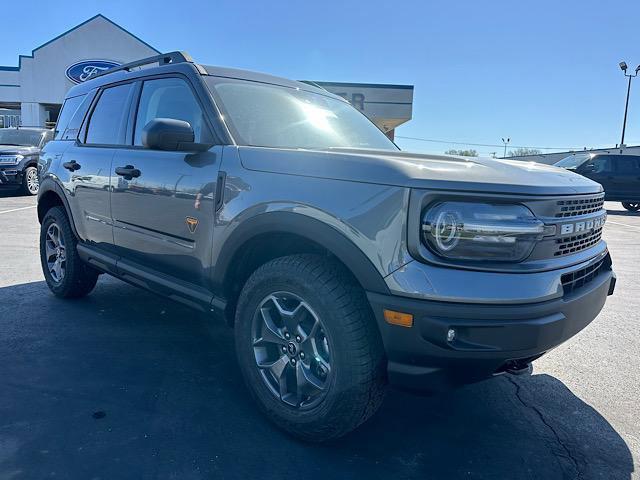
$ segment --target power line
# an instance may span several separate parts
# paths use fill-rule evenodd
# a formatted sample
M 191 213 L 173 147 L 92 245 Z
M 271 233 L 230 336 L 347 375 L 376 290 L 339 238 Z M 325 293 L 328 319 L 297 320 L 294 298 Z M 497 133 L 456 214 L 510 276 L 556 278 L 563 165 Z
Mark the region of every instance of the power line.
M 434 143 L 468 146 L 493 147 L 498 147 L 502 148 L 505 146 L 502 144 L 494 144 L 472 143 L 459 142 L 442 140 L 420 138 L 416 137 L 412 137 L 396 135 L 395 138 L 405 139 L 419 141 Z M 543 150 L 582 150 L 582 147 L 549 147 L 531 146 L 527 146 L 511 145 L 510 148 L 529 148 Z

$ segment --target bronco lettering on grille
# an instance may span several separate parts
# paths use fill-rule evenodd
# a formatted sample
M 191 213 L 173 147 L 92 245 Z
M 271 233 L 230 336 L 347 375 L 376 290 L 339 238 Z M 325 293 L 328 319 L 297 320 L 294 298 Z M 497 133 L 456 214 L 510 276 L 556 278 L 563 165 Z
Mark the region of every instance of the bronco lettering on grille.
M 593 219 L 577 222 L 567 223 L 560 225 L 560 234 L 565 235 L 574 233 L 587 232 L 600 227 L 604 226 L 606 219 L 606 214 L 600 217 Z

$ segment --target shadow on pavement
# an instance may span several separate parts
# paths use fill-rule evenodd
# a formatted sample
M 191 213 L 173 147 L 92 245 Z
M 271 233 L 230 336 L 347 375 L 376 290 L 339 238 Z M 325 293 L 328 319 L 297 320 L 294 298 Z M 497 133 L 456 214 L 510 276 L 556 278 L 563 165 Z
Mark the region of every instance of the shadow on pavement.
M 351 435 L 326 445 L 303 444 L 281 433 L 258 413 L 244 388 L 235 359 L 231 330 L 214 320 L 120 282 L 102 277 L 96 290 L 84 300 L 64 301 L 51 296 L 43 282 L 0 288 L 0 478 L 218 478 L 300 479 L 311 478 L 611 478 L 629 479 L 634 465 L 627 444 L 601 415 L 570 392 L 561 381 L 546 375 L 513 378 L 505 376 L 434 397 L 419 397 L 391 390 L 380 413 Z
M 640 212 L 635 212 L 624 210 L 625 209 L 619 210 L 615 210 L 607 209 L 607 215 L 624 216 L 622 217 L 628 216 L 626 217 L 633 216 L 640 216 Z

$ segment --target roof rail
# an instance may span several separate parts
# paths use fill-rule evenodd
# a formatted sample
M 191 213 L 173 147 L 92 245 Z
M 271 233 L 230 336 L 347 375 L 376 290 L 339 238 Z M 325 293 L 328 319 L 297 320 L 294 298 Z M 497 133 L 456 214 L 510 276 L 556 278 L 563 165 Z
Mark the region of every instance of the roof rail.
M 181 51 L 175 51 L 142 59 L 121 65 L 104 71 L 94 75 L 89 79 L 92 79 L 117 72 L 118 71 L 130 71 L 134 68 L 155 63 L 162 65 L 181 63 L 195 63 L 191 56 L 187 52 Z M 200 66 L 196 65 L 198 68 L 200 71 Z

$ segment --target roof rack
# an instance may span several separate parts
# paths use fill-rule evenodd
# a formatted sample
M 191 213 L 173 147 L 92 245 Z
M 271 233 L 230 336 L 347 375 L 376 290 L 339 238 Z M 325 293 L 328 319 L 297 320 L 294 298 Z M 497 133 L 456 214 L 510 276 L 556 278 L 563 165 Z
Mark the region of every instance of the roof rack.
M 186 52 L 182 51 L 175 51 L 142 59 L 115 67 L 91 76 L 91 79 L 121 71 L 130 71 L 134 68 L 155 63 L 162 65 L 181 63 L 193 63 L 200 71 L 202 68 L 194 62 L 193 58 Z

